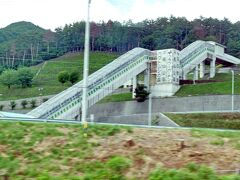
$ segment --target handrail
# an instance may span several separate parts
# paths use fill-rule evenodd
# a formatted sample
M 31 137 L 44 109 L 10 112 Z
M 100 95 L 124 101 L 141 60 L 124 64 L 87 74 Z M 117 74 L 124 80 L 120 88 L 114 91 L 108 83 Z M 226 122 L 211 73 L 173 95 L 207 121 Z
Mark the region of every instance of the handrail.
M 195 46 L 190 46 L 190 48 L 185 49 L 180 52 L 180 62 L 183 68 L 186 64 L 187 64 L 191 62 L 193 60 L 198 56 L 204 52 L 208 51 L 213 53 L 215 51 L 214 49 L 214 45 L 211 44 L 207 42 L 202 41 L 198 41 L 198 42 L 193 45 Z

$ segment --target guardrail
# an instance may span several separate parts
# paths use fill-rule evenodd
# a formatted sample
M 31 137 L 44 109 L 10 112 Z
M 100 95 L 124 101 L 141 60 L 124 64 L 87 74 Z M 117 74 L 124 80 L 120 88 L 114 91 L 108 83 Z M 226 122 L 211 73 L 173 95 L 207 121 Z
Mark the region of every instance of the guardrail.
M 97 125 L 101 125 L 120 126 L 124 126 L 140 128 L 146 128 L 165 129 L 175 129 L 190 130 L 194 129 L 195 130 L 208 130 L 224 132 L 226 131 L 229 132 L 239 132 L 239 130 L 224 129 L 204 128 L 183 127 L 177 127 L 159 126 L 140 125 L 131 124 L 127 124 L 111 123 L 105 123 L 93 122 L 87 121 L 90 123 L 88 124 Z M 25 118 L 4 118 L 0 117 L 0 121 L 7 121 L 18 122 L 22 122 L 41 123 L 47 123 L 66 124 L 75 124 L 82 125 L 82 122 L 80 121 L 62 120 L 61 119 L 55 120 L 43 119 L 35 118 L 37 119 Z M 90 120 L 89 117 L 88 120 Z

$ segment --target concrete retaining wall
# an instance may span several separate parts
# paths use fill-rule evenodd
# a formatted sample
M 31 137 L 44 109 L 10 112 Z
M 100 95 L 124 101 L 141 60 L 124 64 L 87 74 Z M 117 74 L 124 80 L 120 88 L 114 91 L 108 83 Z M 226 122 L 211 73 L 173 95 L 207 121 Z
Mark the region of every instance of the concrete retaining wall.
M 30 98 L 26 98 L 24 99 L 14 100 L 0 101 L 0 105 L 3 105 L 4 106 L 2 110 L 3 111 L 7 111 L 11 110 L 10 103 L 12 101 L 14 101 L 16 104 L 15 110 L 16 108 L 16 110 L 23 109 L 22 105 L 21 104 L 22 101 L 25 100 L 29 103 L 27 104 L 26 108 L 31 108 L 31 106 L 30 102 L 33 100 L 37 101 L 36 102 L 36 106 L 38 106 L 43 103 L 44 98 L 45 99 L 49 99 L 55 95 L 50 95 L 48 96 L 36 97 Z
M 231 110 L 231 95 L 216 95 L 212 96 L 204 96 L 190 97 L 186 97 L 178 98 L 180 97 L 168 98 L 153 99 L 152 111 L 153 113 L 166 112 L 178 112 L 201 111 L 224 111 Z M 120 102 L 101 104 L 97 104 L 93 106 L 89 109 L 89 113 L 95 115 L 95 117 L 101 117 L 114 116 L 134 114 L 143 114 L 148 113 L 148 101 L 143 102 L 139 103 L 135 101 L 129 101 L 125 102 Z M 239 94 L 234 96 L 235 101 L 234 102 L 235 106 L 234 110 L 240 110 L 240 98 Z

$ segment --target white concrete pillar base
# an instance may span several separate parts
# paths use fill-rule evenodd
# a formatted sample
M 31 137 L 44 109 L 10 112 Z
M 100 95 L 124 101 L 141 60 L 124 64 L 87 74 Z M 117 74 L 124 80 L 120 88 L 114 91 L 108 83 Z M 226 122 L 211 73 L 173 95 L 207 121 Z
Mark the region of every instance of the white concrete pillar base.
M 205 62 L 204 61 L 200 63 L 200 78 L 203 78 L 205 74 Z
M 215 57 L 211 60 L 210 65 L 210 78 L 214 78 L 215 77 L 216 69 L 215 71 L 216 67 L 215 68 L 216 61 L 216 57 Z
M 198 71 L 199 71 L 198 66 L 199 65 L 197 65 L 194 70 L 194 80 L 199 80 Z
M 135 90 L 137 86 L 137 76 L 133 78 L 132 79 L 132 97 L 134 100 L 135 97 L 135 93 L 136 95 Z

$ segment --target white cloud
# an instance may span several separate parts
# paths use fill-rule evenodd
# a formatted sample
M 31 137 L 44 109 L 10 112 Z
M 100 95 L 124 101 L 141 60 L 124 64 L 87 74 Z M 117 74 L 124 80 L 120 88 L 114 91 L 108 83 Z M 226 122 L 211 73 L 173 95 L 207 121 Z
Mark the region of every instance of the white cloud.
M 201 15 L 205 17 L 212 17 L 222 19 L 225 17 L 229 18 L 233 22 L 240 20 L 238 10 L 240 6 L 240 0 L 230 0 L 226 1 L 220 0 L 150 0 L 92 0 L 91 13 L 91 20 L 98 22 L 102 20 L 106 21 L 110 19 L 121 21 L 132 19 L 135 23 L 136 22 L 146 19 L 153 19 L 164 16 L 169 17 L 170 15 L 179 16 L 184 16 L 191 20 L 197 18 Z M 3 27 L 11 23 L 24 20 L 32 22 L 47 29 L 51 28 L 53 30 L 57 27 L 85 19 L 86 15 L 87 0 L 0 0 L 0 15 L 1 19 L 0 23 L 0 27 Z

